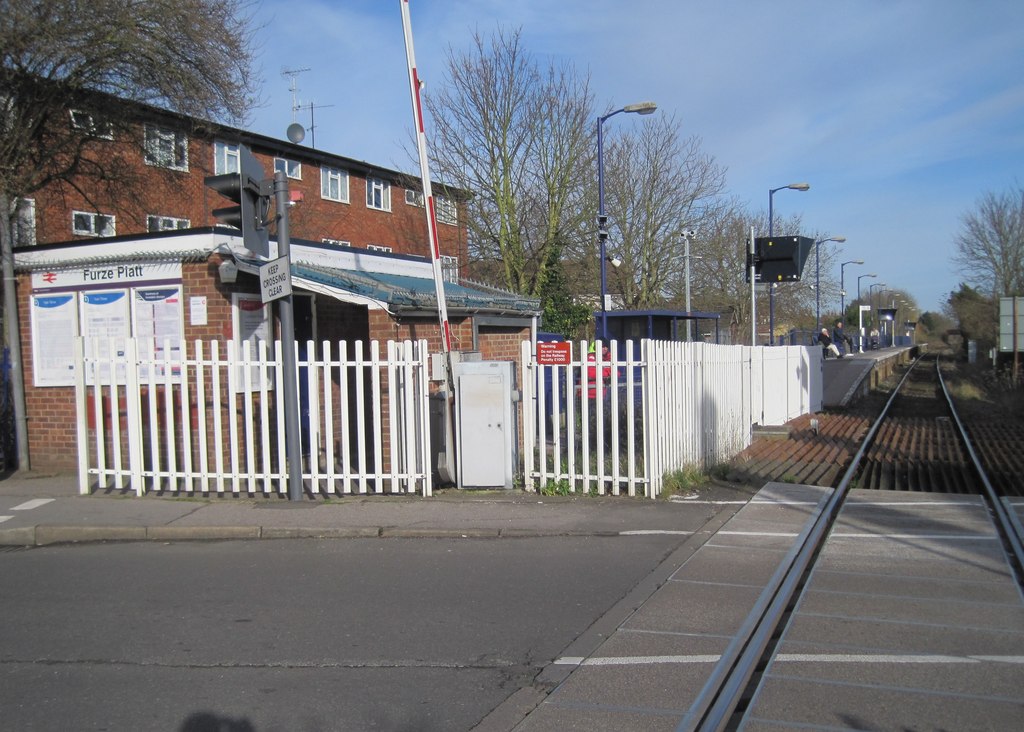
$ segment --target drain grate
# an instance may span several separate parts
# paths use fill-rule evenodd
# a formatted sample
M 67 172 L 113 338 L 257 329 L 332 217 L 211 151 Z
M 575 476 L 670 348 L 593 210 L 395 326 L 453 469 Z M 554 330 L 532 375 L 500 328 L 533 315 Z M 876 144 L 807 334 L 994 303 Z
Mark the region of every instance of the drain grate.
M 0 546 L 0 553 L 12 553 L 16 552 L 25 551 L 33 547 L 28 546 L 15 546 Z

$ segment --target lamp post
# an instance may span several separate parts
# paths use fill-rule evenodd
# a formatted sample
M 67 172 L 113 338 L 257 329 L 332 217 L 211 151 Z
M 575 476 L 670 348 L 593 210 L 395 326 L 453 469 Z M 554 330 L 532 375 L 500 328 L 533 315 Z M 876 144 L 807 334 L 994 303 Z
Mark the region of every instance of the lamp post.
M 802 191 L 806 191 L 810 189 L 810 185 L 804 182 L 785 185 L 769 190 L 769 238 L 773 238 L 773 197 L 776 192 L 781 190 L 788 189 Z M 774 295 L 775 283 L 769 283 L 769 345 L 774 345 Z
M 858 305 L 862 304 L 861 297 L 861 287 L 860 283 L 861 279 L 877 277 L 877 273 L 869 273 L 871 274 L 860 275 L 857 279 L 857 297 Z
M 846 241 L 846 236 L 836 236 L 815 241 L 815 262 L 816 266 L 815 277 L 816 309 L 816 319 L 815 334 L 819 333 L 821 328 L 820 313 L 820 268 L 819 245 L 823 243 L 830 242 L 842 243 Z
M 695 230 L 691 229 L 680 231 L 680 236 L 684 242 L 685 276 L 685 305 L 687 313 L 686 324 L 686 341 L 691 341 L 691 293 L 690 261 L 691 257 L 690 252 L 690 243 L 696 234 Z
M 848 260 L 848 261 L 841 263 L 841 284 L 840 293 L 841 297 L 840 318 L 845 320 L 845 266 L 852 264 L 864 265 L 864 260 Z
M 604 122 L 611 117 L 620 113 L 634 113 L 645 115 L 653 113 L 657 108 L 656 104 L 650 101 L 628 105 L 597 118 L 597 152 L 599 205 L 598 210 L 598 227 L 600 266 L 601 330 L 601 340 L 607 340 L 607 263 L 606 242 L 608 236 L 604 202 L 603 161 L 603 138 L 602 127 Z
M 887 287 L 887 283 L 881 282 L 883 283 L 872 283 L 869 287 L 869 298 L 872 309 L 873 315 L 872 321 L 877 329 L 878 323 L 877 310 L 875 302 L 874 291 L 875 287 L 882 288 Z

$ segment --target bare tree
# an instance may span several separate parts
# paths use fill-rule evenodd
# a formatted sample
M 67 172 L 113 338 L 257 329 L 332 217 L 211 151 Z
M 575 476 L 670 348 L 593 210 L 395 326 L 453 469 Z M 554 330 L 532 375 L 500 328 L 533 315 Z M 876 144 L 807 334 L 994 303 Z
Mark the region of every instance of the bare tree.
M 999 194 L 988 192 L 978 202 L 975 209 L 962 216 L 962 231 L 954 238 L 957 251 L 954 260 L 958 270 L 971 284 L 994 297 L 1021 294 L 1024 290 L 1024 187 Z
M 714 215 L 725 184 L 725 172 L 712 157 L 702 151 L 699 136 L 681 137 L 679 121 L 672 115 L 657 115 L 628 130 L 615 134 L 606 149 L 605 167 L 606 209 L 609 219 L 608 255 L 621 259 L 623 265 L 613 270 L 608 289 L 621 294 L 625 306 L 629 308 L 648 308 L 664 304 L 671 291 L 678 288 L 684 278 L 685 260 L 678 233 L 685 229 L 703 230 L 705 220 Z
M 469 246 L 476 272 L 524 295 L 538 295 L 553 248 L 578 236 L 590 217 L 585 203 L 589 184 L 580 171 L 587 171 L 594 156 L 587 122 L 593 117 L 589 82 L 568 65 L 541 67 L 521 46 L 520 31 L 498 30 L 488 38 L 474 33 L 472 50 L 462 54 L 449 49 L 447 77 L 437 91 L 429 90 L 424 99 L 431 121 L 432 168 L 444 183 L 475 192 L 467 206 Z
M 109 189 L 128 173 L 123 158 L 102 144 L 103 138 L 132 130 L 138 109 L 133 103 L 143 103 L 207 120 L 241 121 L 254 100 L 252 33 L 247 0 L 0 0 L 0 213 L 0 256 L 2 260 L 4 333 L 12 355 L 16 430 L 20 467 L 28 468 L 27 437 L 14 279 L 12 229 L 17 218 L 19 199 L 52 184 L 72 185 L 84 192 L 84 181 Z

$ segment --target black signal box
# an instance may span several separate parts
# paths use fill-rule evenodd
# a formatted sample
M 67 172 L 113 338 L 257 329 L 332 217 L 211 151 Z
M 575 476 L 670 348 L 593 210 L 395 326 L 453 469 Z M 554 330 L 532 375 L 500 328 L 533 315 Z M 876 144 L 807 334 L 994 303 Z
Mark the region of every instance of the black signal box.
M 756 282 L 765 283 L 800 281 L 804 266 L 815 241 L 809 237 L 795 236 L 755 238 L 754 260 Z

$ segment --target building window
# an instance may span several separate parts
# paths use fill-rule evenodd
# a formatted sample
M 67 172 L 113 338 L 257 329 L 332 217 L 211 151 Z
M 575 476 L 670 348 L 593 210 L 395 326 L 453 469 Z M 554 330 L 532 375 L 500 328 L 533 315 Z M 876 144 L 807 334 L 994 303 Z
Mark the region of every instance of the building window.
M 420 191 L 406 189 L 405 194 L 405 201 L 407 205 L 417 206 L 422 208 L 424 205 L 424 200 L 423 193 Z
M 435 198 L 436 208 L 436 217 L 438 222 L 451 225 L 457 225 L 458 221 L 457 216 L 457 206 L 455 202 L 450 199 L 439 196 Z
M 77 235 L 100 237 L 111 237 L 116 233 L 114 216 L 88 212 L 72 211 L 73 233 Z
M 324 243 L 339 246 L 351 247 L 351 241 L 329 238 L 323 238 L 322 241 Z
M 190 220 L 188 219 L 165 216 L 149 215 L 147 218 L 147 230 L 151 233 L 155 232 L 185 229 L 190 228 Z
M 287 178 L 301 180 L 301 164 L 295 161 L 282 158 L 274 158 L 274 168 L 276 172 L 284 172 Z
M 347 171 L 335 168 L 327 167 L 321 167 L 321 192 L 322 198 L 334 201 L 347 203 L 349 199 L 349 183 Z
M 459 280 L 459 262 L 458 257 L 445 255 L 441 255 L 442 276 L 444 281 L 449 283 L 458 284 Z
M 366 180 L 366 204 L 368 208 L 386 211 L 390 211 L 391 207 L 390 184 L 381 179 L 368 177 Z
M 368 244 L 366 248 L 370 251 L 385 253 L 393 253 L 393 247 L 376 244 Z
M 15 215 L 13 219 L 13 245 L 19 247 L 36 245 L 36 234 L 35 201 L 31 199 L 18 199 L 15 205 Z
M 188 171 L 188 137 L 184 133 L 169 129 L 147 124 L 144 131 L 145 137 L 145 162 L 149 165 L 164 167 L 184 171 Z
M 238 173 L 240 169 L 240 158 L 239 145 L 216 141 L 214 145 L 215 158 L 214 163 L 214 172 L 216 175 Z
M 112 124 L 108 121 L 98 120 L 96 116 L 91 113 L 78 110 L 70 110 L 71 125 L 73 129 L 84 132 L 90 136 L 106 139 L 113 139 L 113 129 Z

